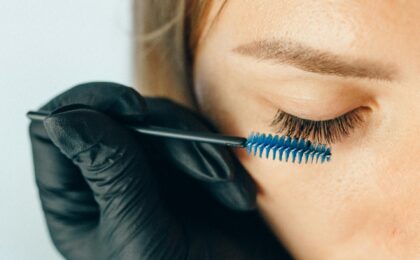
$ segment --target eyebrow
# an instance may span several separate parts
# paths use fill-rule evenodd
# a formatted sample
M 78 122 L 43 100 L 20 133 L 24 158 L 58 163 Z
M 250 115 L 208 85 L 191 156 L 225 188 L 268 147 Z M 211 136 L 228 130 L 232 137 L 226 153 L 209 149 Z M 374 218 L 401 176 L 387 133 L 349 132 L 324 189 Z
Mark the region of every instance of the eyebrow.
M 396 71 L 395 66 L 382 64 L 375 62 L 362 59 L 353 60 L 328 52 L 315 49 L 297 42 L 286 40 L 258 40 L 235 47 L 232 51 L 245 56 L 250 56 L 259 60 L 269 61 L 272 60 L 278 63 L 288 64 L 303 70 L 320 74 L 334 75 L 342 77 L 351 77 L 373 79 L 388 81 L 394 80 L 396 76 Z

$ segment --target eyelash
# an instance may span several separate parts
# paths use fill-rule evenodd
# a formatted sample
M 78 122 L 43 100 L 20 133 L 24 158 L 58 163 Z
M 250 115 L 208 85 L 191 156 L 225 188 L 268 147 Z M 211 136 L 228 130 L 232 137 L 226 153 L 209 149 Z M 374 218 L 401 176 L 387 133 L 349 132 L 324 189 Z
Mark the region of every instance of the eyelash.
M 339 117 L 333 119 L 321 121 L 316 121 L 299 118 L 282 111 L 278 110 L 273 121 L 271 122 L 270 126 L 277 128 L 277 133 L 281 133 L 293 137 L 309 139 L 314 142 L 331 144 L 339 141 L 343 138 L 349 136 L 352 130 L 361 125 L 365 121 L 361 115 L 361 111 L 355 109 Z

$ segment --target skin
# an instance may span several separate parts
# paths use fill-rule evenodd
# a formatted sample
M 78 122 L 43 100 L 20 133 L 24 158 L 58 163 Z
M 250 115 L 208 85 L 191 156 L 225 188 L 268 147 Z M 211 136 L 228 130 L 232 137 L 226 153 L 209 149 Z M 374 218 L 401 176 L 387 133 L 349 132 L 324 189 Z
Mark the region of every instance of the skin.
M 200 111 L 206 115 L 222 133 L 239 136 L 248 136 L 251 131 L 275 133 L 270 124 L 278 108 L 297 117 L 313 120 L 331 119 L 358 108 L 365 121 L 348 135 L 332 145 L 332 161 L 325 164 L 297 164 L 261 159 L 247 155 L 245 149 L 233 149 L 234 153 L 258 185 L 258 208 L 280 241 L 299 259 L 417 259 L 420 255 L 420 201 L 417 196 L 420 189 L 420 142 L 416 142 L 420 127 L 420 52 L 419 35 L 420 0 L 397 1 L 290 1 L 264 0 L 258 1 L 228 0 L 216 20 L 215 15 L 222 5 L 219 1 L 213 6 L 207 24 L 214 24 L 206 27 L 196 53 L 194 67 L 194 88 Z M 266 38 L 288 40 L 343 57 L 344 61 L 367 60 L 379 64 L 393 74 L 393 80 L 385 80 L 309 72 L 285 63 L 258 61 L 251 57 L 232 51 L 239 45 Z

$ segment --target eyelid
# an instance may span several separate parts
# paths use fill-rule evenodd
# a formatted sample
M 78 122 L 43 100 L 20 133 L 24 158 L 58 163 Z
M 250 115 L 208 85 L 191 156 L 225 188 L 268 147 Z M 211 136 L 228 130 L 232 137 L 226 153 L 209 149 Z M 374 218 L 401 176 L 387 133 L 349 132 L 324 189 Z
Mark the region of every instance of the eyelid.
M 310 98 L 307 96 L 302 96 L 295 94 L 292 95 L 293 91 L 289 89 L 295 89 L 295 93 L 299 89 L 299 94 L 302 90 L 295 85 L 291 88 L 283 87 L 290 90 L 290 93 L 286 91 L 268 91 L 257 93 L 258 97 L 261 101 L 261 103 L 271 107 L 276 107 L 291 115 L 298 115 L 298 118 L 310 120 L 324 121 L 338 117 L 353 109 L 365 106 L 369 107 L 372 106 L 372 97 L 364 93 L 357 91 L 350 93 L 347 91 L 343 91 L 339 96 L 336 91 L 334 93 L 327 91 L 316 95 L 317 97 Z M 306 85 L 303 89 L 307 89 Z
M 359 126 L 365 121 L 362 115 L 364 108 L 360 108 L 354 109 L 342 115 L 332 119 L 319 121 L 304 119 L 289 114 L 279 109 L 269 127 L 278 128 L 274 130 L 277 133 L 282 133 L 291 136 L 301 138 L 309 139 L 314 142 L 331 144 L 339 141 L 350 134 L 352 130 Z

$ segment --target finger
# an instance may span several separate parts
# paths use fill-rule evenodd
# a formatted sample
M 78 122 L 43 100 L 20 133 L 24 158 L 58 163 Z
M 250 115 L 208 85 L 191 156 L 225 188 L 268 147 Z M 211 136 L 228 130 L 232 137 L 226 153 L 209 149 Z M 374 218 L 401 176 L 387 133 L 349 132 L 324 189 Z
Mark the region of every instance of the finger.
M 220 202 L 229 207 L 236 210 L 251 210 L 256 208 L 256 188 L 255 184 L 249 175 L 227 147 L 223 146 L 197 142 L 188 142 L 172 139 L 164 139 L 160 138 L 155 141 L 159 143 L 160 154 L 177 167 L 196 179 L 200 180 Z M 210 123 L 201 116 L 167 99 L 159 98 L 147 98 L 146 103 L 148 110 L 146 121 L 150 123 L 173 128 L 187 130 L 203 132 L 216 132 Z
M 30 133 L 32 148 L 35 177 L 38 188 L 42 206 L 45 216 L 48 228 L 54 243 L 58 250 L 66 257 L 72 259 L 85 259 L 93 256 L 87 255 L 83 256 L 78 252 L 89 252 L 88 248 L 92 246 L 91 237 L 94 232 L 98 222 L 99 213 L 98 206 L 89 187 L 77 167 L 66 156 L 62 154 L 49 138 L 42 123 L 43 122 L 35 121 L 30 123 Z
M 133 245 L 131 249 L 138 253 L 140 257 L 149 255 L 153 249 L 144 241 L 160 241 L 162 248 L 167 248 L 168 252 L 172 250 L 177 251 L 177 243 L 183 243 L 182 237 L 178 237 L 178 242 L 164 236 L 171 234 L 184 234 L 168 211 L 163 207 L 164 203 L 159 194 L 157 185 L 151 167 L 148 163 L 139 138 L 130 130 L 120 126 L 107 116 L 94 110 L 84 109 L 56 113 L 44 120 L 44 124 L 48 134 L 52 141 L 59 147 L 61 151 L 77 165 L 93 191 L 100 208 L 101 216 L 100 231 L 105 244 L 110 244 L 111 255 L 117 255 L 125 249 Z
M 51 112 L 62 107 L 75 104 L 86 105 L 104 113 L 113 118 L 122 118 L 126 120 L 138 120 L 142 119 L 146 110 L 146 106 L 144 100 L 138 92 L 132 88 L 117 83 L 109 82 L 89 82 L 87 83 L 79 84 L 62 93 L 40 108 L 40 110 Z

